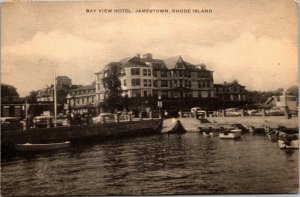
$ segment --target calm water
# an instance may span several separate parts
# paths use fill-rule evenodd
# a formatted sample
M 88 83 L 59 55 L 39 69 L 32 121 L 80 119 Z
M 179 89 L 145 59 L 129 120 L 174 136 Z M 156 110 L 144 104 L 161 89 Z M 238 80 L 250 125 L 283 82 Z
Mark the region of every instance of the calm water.
M 202 194 L 211 193 L 215 194 L 226 193 L 285 193 L 298 191 L 298 149 L 288 154 L 278 148 L 276 143 L 272 143 L 262 136 L 243 135 L 241 140 L 221 140 L 217 137 L 212 138 L 204 138 L 200 133 L 189 133 L 182 135 L 158 135 L 154 136 L 110 141 L 101 143 L 74 147 L 49 154 L 38 154 L 24 157 L 17 156 L 8 160 L 2 160 L 1 175 L 1 195 L 102 195 L 120 195 L 181 194 Z

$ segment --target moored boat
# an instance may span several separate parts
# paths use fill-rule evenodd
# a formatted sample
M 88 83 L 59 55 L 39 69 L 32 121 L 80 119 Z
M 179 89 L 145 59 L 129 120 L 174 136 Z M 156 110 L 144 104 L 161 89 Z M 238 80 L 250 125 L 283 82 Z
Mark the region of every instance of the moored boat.
M 299 140 L 298 135 L 287 135 L 280 137 L 277 142 L 279 147 L 279 148 L 284 149 L 282 148 L 291 149 L 298 149 L 299 147 Z
M 204 132 L 203 131 L 203 136 L 206 137 L 213 137 L 213 132 L 208 132 L 210 133 Z
M 16 144 L 16 150 L 19 151 L 23 151 L 21 152 L 28 151 L 47 151 L 59 149 L 64 148 L 66 148 L 70 146 L 70 142 L 69 141 L 66 141 L 61 143 L 56 143 L 38 144 L 33 144 L 29 143 L 21 144 Z
M 232 129 L 232 130 L 220 132 L 219 134 L 219 138 L 222 139 L 233 139 L 240 138 L 241 136 L 241 130 L 239 129 Z
M 177 133 L 178 134 L 187 132 L 185 128 L 184 128 L 179 120 L 175 120 L 174 118 L 173 122 L 172 126 L 171 126 L 167 128 L 163 128 L 161 132 L 161 133 L 168 134 L 173 134 Z
M 286 135 L 286 133 L 276 130 L 273 130 L 269 132 L 268 131 L 267 136 L 270 141 L 276 142 L 277 141 L 279 137 Z

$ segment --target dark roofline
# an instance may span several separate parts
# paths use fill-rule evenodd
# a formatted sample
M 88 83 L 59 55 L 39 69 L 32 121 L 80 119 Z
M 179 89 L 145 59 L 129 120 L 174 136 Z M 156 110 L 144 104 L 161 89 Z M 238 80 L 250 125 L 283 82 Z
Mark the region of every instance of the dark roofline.
M 90 90 L 95 89 L 95 84 L 91 84 L 93 85 L 87 85 L 79 87 L 75 89 L 68 91 L 71 92 L 85 90 Z

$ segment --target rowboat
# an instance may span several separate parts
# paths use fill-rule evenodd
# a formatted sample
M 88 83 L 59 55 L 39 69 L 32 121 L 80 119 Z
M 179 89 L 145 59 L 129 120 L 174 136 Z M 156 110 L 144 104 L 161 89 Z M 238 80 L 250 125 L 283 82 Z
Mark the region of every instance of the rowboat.
M 19 151 L 23 151 L 21 152 L 28 151 L 47 151 L 59 149 L 64 148 L 66 148 L 70 146 L 70 142 L 68 141 L 60 143 L 56 143 L 38 144 L 33 144 L 29 143 L 21 144 L 16 144 L 16 150 Z
M 299 142 L 298 135 L 286 135 L 282 137 L 277 140 L 279 148 L 284 149 L 282 148 L 291 149 L 298 149 L 299 147 Z
M 222 139 L 233 139 L 240 138 L 241 136 L 241 130 L 239 129 L 232 129 L 232 130 L 220 132 L 219 134 L 219 138 Z

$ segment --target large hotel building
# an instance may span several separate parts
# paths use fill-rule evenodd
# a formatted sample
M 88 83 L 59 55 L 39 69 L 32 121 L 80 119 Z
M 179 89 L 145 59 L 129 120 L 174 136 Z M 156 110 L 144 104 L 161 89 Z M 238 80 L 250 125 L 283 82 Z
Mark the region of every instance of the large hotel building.
M 120 77 L 122 92 L 123 96 L 127 95 L 129 98 L 138 97 L 148 98 L 147 97 L 166 99 L 177 98 L 205 98 L 214 97 L 213 71 L 208 70 L 204 64 L 192 64 L 184 61 L 182 57 L 178 56 L 167 59 L 154 59 L 152 54 L 148 53 L 140 57 L 140 55 L 123 59 L 117 62 L 112 62 L 105 66 L 105 68 L 101 71 L 96 73 L 96 101 L 99 103 L 103 102 L 105 98 L 106 92 L 105 88 L 103 87 L 102 80 L 107 73 L 108 69 L 111 65 L 116 65 L 120 67 Z

